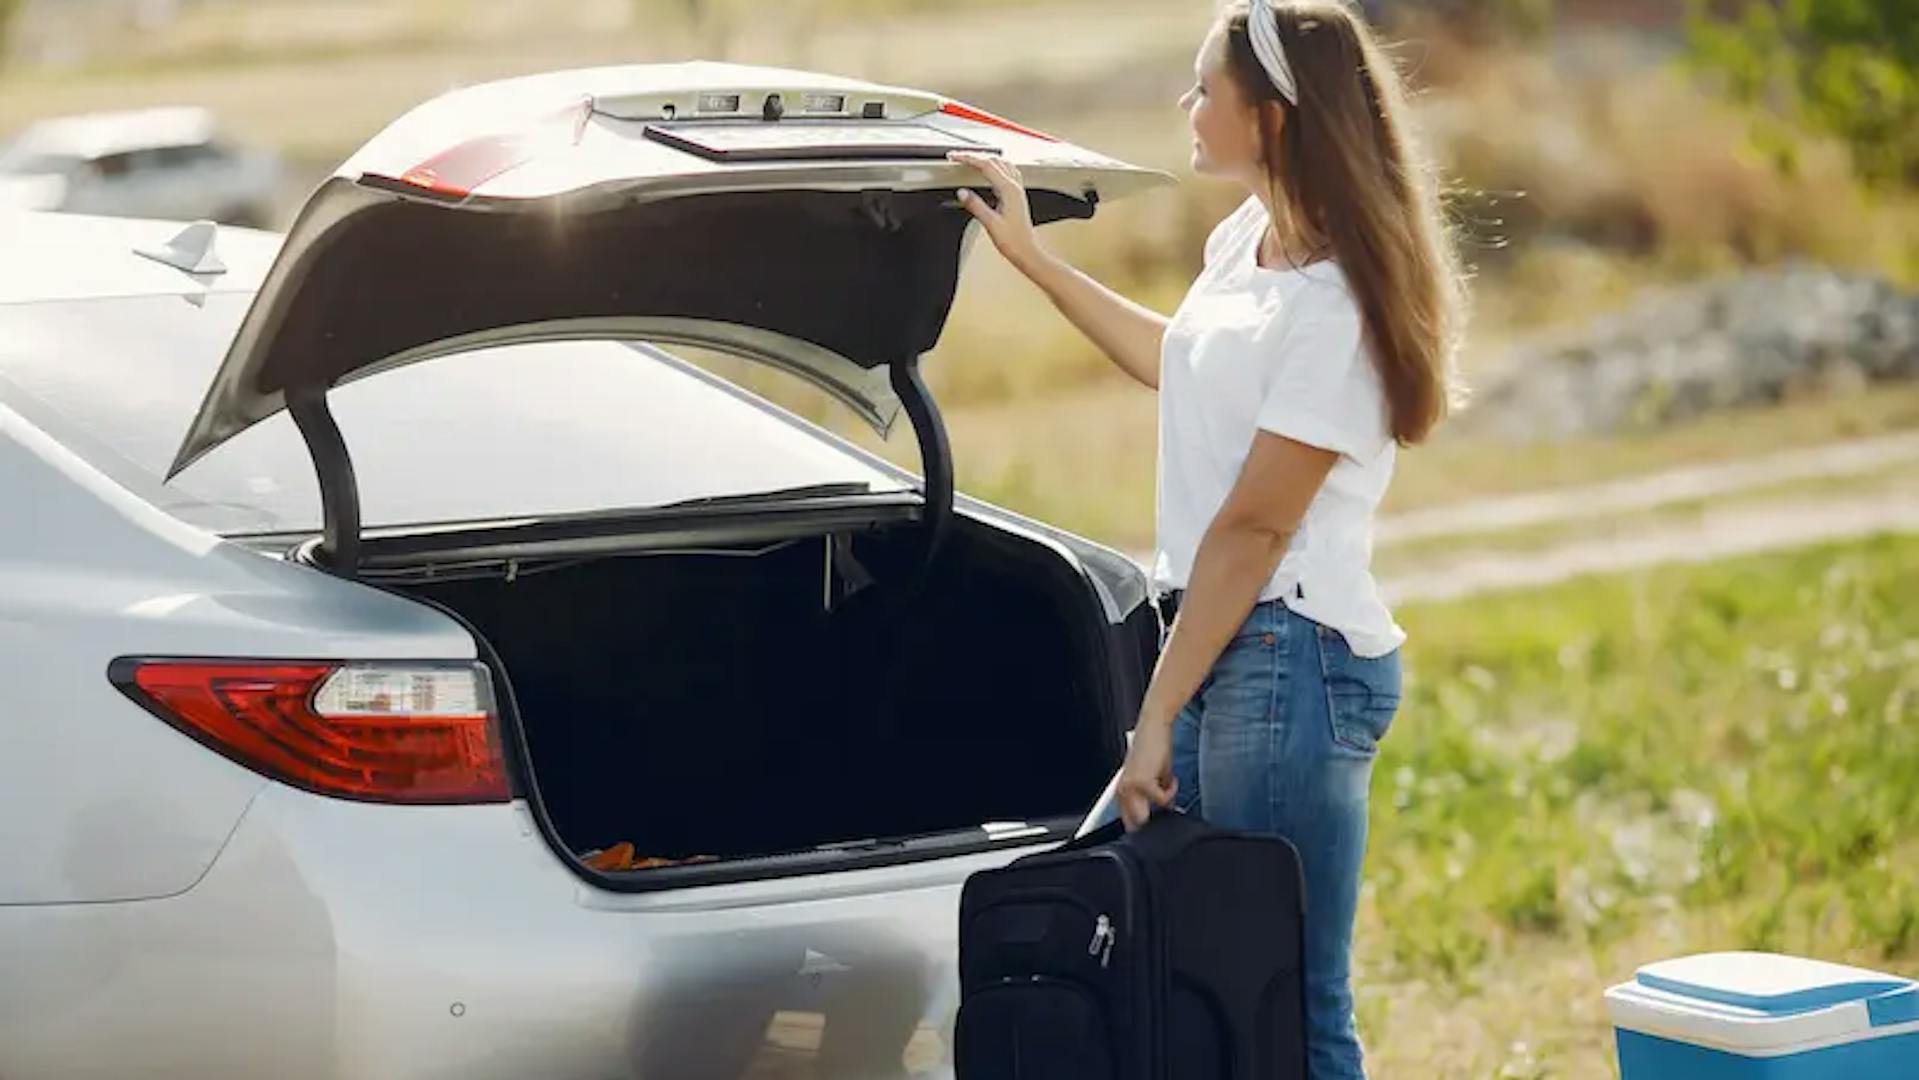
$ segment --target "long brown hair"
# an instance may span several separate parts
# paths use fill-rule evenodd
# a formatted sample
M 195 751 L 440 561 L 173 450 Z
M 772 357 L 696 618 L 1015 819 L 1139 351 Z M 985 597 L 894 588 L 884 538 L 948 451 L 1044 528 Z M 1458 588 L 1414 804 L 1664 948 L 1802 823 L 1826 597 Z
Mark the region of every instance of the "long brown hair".
M 1463 323 L 1464 281 L 1440 210 L 1436 180 L 1409 136 L 1400 76 L 1361 19 L 1336 0 L 1274 0 L 1281 43 L 1297 88 L 1298 106 L 1286 101 L 1261 67 L 1248 35 L 1249 4 L 1236 0 L 1222 11 L 1227 43 L 1227 67 L 1244 98 L 1260 109 L 1260 151 L 1273 187 L 1276 224 L 1310 249 L 1328 249 L 1343 271 L 1360 310 L 1371 351 L 1386 391 L 1392 434 L 1402 446 L 1421 442 L 1447 413 L 1457 390 L 1451 364 Z M 1284 112 L 1276 139 L 1271 105 Z M 1268 17 L 1264 3 L 1251 10 Z

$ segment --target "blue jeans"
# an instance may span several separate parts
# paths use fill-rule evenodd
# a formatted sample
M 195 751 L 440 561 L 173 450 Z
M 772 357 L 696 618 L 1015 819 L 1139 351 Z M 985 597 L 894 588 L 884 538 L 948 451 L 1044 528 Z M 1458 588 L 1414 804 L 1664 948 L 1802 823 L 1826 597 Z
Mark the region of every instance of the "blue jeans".
M 1174 724 L 1175 805 L 1219 827 L 1284 836 L 1299 849 L 1306 885 L 1307 1042 L 1312 1080 L 1363 1080 L 1362 1050 L 1355 1031 L 1349 975 L 1351 944 L 1367 830 L 1368 789 L 1378 742 L 1386 734 L 1400 701 L 1400 653 L 1369 659 L 1354 656 L 1343 637 L 1273 601 L 1257 604 Z

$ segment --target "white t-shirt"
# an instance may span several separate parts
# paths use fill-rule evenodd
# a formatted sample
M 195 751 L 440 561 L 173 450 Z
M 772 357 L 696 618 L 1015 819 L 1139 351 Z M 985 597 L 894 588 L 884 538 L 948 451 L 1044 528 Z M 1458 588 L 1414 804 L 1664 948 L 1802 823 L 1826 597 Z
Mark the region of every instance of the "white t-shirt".
M 1362 335 L 1362 318 L 1339 267 L 1329 260 L 1294 269 L 1261 267 L 1256 256 L 1268 218 L 1262 204 L 1252 196 L 1214 229 L 1205 246 L 1205 266 L 1170 321 L 1161 355 L 1157 479 L 1157 541 L 1152 580 L 1159 591 L 1186 587 L 1201 538 L 1236 482 L 1258 429 L 1339 453 L 1259 600 L 1280 599 L 1298 614 L 1343 633 L 1356 656 L 1387 655 L 1406 639 L 1380 596 L 1370 570 L 1375 512 L 1392 476 L 1396 454 L 1382 384 Z

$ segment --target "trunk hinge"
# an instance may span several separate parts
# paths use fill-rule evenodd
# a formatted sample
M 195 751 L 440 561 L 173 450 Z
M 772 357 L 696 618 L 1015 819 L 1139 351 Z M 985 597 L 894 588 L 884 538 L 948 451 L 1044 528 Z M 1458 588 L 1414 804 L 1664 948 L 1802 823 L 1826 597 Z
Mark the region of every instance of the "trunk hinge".
M 890 382 L 908 415 L 916 434 L 924 479 L 924 490 L 926 537 L 921 567 L 930 566 L 950 529 L 954 502 L 954 471 L 948 436 L 940 413 L 921 375 L 918 355 L 889 365 Z
M 288 411 L 306 443 L 316 469 L 323 514 L 322 540 L 311 554 L 316 566 L 336 575 L 351 578 L 358 573 L 361 538 L 361 510 L 353 464 L 343 438 L 329 407 L 325 388 L 289 390 L 286 395 Z

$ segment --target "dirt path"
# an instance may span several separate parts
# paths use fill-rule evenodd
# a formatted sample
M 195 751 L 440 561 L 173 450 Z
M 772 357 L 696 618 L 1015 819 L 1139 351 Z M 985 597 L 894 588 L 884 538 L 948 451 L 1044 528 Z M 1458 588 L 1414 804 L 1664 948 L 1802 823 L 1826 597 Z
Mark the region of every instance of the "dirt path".
M 1713 498 L 1790 482 L 1860 475 L 1908 463 L 1919 465 L 1919 431 L 1792 450 L 1741 461 L 1680 468 L 1612 482 L 1512 496 L 1482 499 L 1391 516 L 1379 522 L 1378 541 L 1380 546 L 1439 537 L 1570 522 L 1644 510 L 1683 501 Z
M 1615 572 L 1669 563 L 1706 561 L 1881 532 L 1919 531 L 1919 476 L 1910 483 L 1865 495 L 1798 499 L 1705 510 L 1694 523 L 1656 526 L 1634 536 L 1577 541 L 1531 552 L 1465 550 L 1383 579 L 1380 585 L 1389 602 L 1443 600 L 1493 590 L 1542 586 L 1584 574 Z

